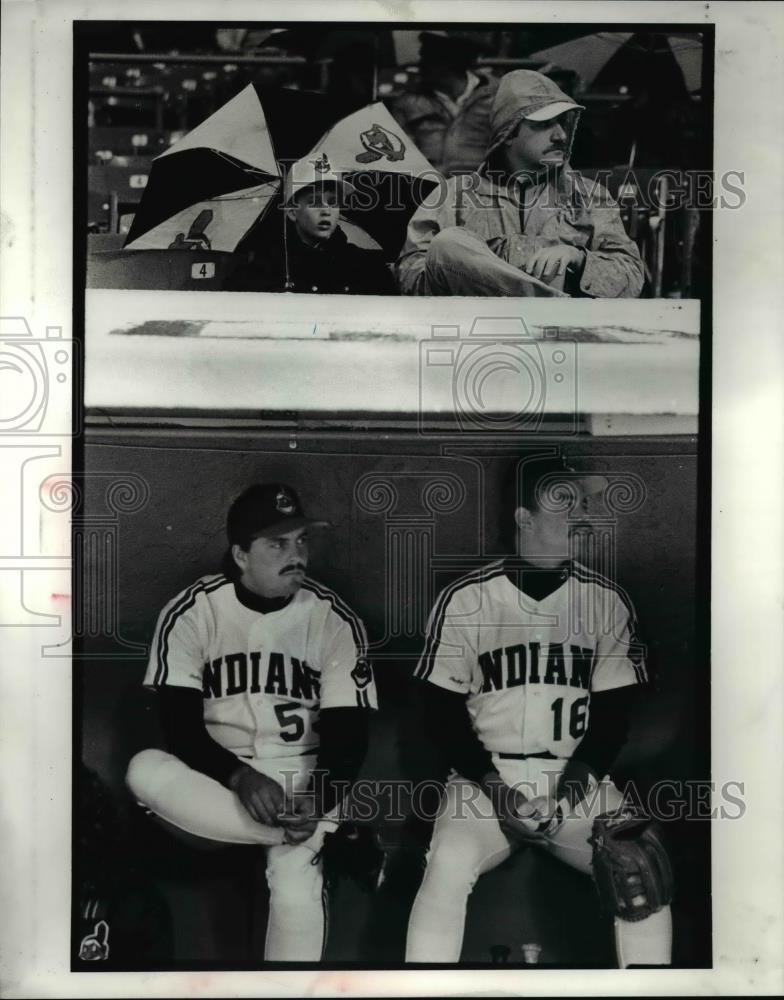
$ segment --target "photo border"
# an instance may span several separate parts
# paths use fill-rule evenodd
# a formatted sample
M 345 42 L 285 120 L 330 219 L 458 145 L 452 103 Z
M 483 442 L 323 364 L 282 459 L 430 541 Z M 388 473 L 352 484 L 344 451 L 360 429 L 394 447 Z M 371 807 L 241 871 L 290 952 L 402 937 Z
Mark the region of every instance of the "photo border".
M 781 49 L 782 23 L 766 24 L 760 3 L 716 5 L 705 13 L 717 22 L 720 53 L 717 93 L 721 110 L 717 163 L 744 140 L 753 154 L 753 194 L 764 195 L 742 220 L 716 219 L 720 251 L 714 264 L 717 316 L 712 384 L 720 411 L 713 420 L 714 473 L 713 513 L 722 544 L 713 537 L 713 579 L 736 581 L 751 553 L 780 552 L 781 481 L 776 476 L 781 440 L 779 425 L 781 348 L 774 325 L 781 319 L 781 247 L 768 242 L 763 260 L 755 252 L 758 227 L 782 209 L 776 180 L 781 164 L 781 139 L 770 141 L 774 153 L 767 162 L 743 114 L 748 103 L 774 118 L 773 95 L 781 90 L 781 65 L 772 58 L 774 43 Z M 609 993 L 637 991 L 645 984 L 674 993 L 686 988 L 727 993 L 750 987 L 758 993 L 781 987 L 781 862 L 778 850 L 782 803 L 768 792 L 780 786 L 782 759 L 780 718 L 770 705 L 770 693 L 777 690 L 781 655 L 781 623 L 776 614 L 781 587 L 779 559 L 763 566 L 752 586 L 714 591 L 713 748 L 713 778 L 745 766 L 747 775 L 756 775 L 760 766 L 749 747 L 757 745 L 736 732 L 738 719 L 751 718 L 764 706 L 761 722 L 768 756 L 764 791 L 749 785 L 749 802 L 757 811 L 757 845 L 750 851 L 749 819 L 742 830 L 721 829 L 714 867 L 715 932 L 720 938 L 713 972 L 691 976 L 681 970 L 656 973 L 595 974 L 579 972 L 579 984 L 567 973 L 538 972 L 536 986 L 546 992 L 585 994 L 597 987 Z M 62 744 L 62 679 L 43 698 L 39 712 L 28 716 L 29 730 L 19 734 L 24 746 L 33 732 L 33 802 L 25 802 L 18 772 L 9 774 L 7 759 L 3 760 L 3 776 L 14 815 L 31 817 L 36 846 L 33 866 L 24 850 L 15 869 L 50 880 L 49 892 L 35 896 L 20 911 L 20 928 L 35 928 L 35 963 L 30 962 L 30 945 L 9 927 L 15 961 L 6 977 L 23 996 L 58 986 L 61 995 L 94 995 L 100 981 L 118 997 L 149 986 L 150 978 L 108 973 L 99 977 L 63 974 L 57 955 L 62 940 L 62 858 L 56 828 L 69 813 L 50 765 Z M 359 995 L 419 993 L 423 990 L 510 988 L 517 973 L 455 971 L 446 973 L 375 973 L 321 979 L 321 990 L 345 989 Z M 35 204 L 38 272 L 32 278 L 23 257 L 28 242 L 24 200 L 13 220 L 20 235 L 12 261 L 21 277 L 21 288 L 3 287 L 4 302 L 38 303 L 30 317 L 64 321 L 71 313 L 46 270 L 53 248 L 41 245 L 46 197 Z M 216 978 L 164 973 L 155 975 L 155 986 L 171 995 L 215 994 Z M 724 623 L 740 618 L 755 636 L 756 674 L 736 690 L 737 665 L 749 659 L 745 637 L 731 634 Z M 260 995 L 266 973 L 222 974 L 220 985 L 234 995 Z M 753 330 L 756 357 L 739 356 L 730 346 L 738 328 Z M 285 983 L 293 994 L 312 986 L 314 973 L 292 973 Z M 21 664 L 36 663 L 33 642 L 11 643 Z M 29 706 L 30 683 L 16 670 L 10 682 Z M 45 829 L 34 819 L 51 812 L 50 802 L 61 822 Z M 13 27 L 32 47 L 33 33 L 19 17 Z M 742 274 L 745 302 L 732 300 Z M 566 5 L 559 10 L 596 9 L 596 4 Z M 759 906 L 750 910 L 743 900 L 752 891 Z M 275 973 L 269 984 L 274 992 L 284 988 Z M 704 10 L 703 4 L 678 4 L 678 9 Z M 4 83 L 20 62 L 13 59 L 4 74 Z M 35 48 L 38 71 L 47 49 Z M 25 898 L 16 883 L 10 902 Z M 18 850 L 20 829 L 16 821 L 12 841 Z M 770 894 L 760 900 L 759 885 L 771 886 Z M 24 94 L 26 77 L 22 71 L 17 94 Z M 532 19 L 537 7 L 519 4 Z M 740 78 L 748 85 L 740 97 L 736 89 Z M 62 95 L 50 98 L 62 114 Z M 51 16 L 51 5 L 40 4 L 39 12 Z M 47 91 L 38 77 L 36 97 Z M 47 174 L 38 163 L 36 181 Z

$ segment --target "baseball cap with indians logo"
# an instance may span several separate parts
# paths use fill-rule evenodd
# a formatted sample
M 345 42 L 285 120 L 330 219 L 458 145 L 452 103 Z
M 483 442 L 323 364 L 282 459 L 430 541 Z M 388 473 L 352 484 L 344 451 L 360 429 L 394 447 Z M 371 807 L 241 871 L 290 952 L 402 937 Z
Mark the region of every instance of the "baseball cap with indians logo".
M 318 527 L 330 527 L 330 521 L 313 519 L 306 516 L 297 493 L 292 487 L 282 483 L 253 484 L 234 500 L 229 510 L 227 518 L 227 537 L 230 545 L 238 544 L 246 551 L 255 538 L 291 531 L 303 526 Z
M 356 191 L 355 187 L 335 171 L 326 153 L 319 155 L 310 155 L 295 162 L 287 174 L 284 186 L 284 204 L 289 206 L 299 193 L 312 187 L 317 189 L 327 185 L 335 186 L 341 192 L 343 197 Z

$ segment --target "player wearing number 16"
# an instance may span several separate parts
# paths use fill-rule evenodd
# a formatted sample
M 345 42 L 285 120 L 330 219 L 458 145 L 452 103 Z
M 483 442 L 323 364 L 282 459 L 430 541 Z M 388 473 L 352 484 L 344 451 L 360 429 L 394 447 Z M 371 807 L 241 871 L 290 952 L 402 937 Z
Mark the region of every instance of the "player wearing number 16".
M 227 520 L 227 573 L 202 577 L 167 604 L 158 619 L 144 684 L 158 692 L 167 752 L 146 749 L 131 760 L 126 780 L 136 799 L 171 830 L 206 840 L 266 847 L 270 905 L 264 958 L 279 961 L 318 961 L 322 955 L 325 925 L 320 848 L 337 826 L 340 801 L 356 777 L 367 748 L 367 710 L 378 707 L 372 671 L 366 657 L 366 635 L 361 621 L 334 592 L 306 577 L 310 531 L 328 524 L 305 517 L 297 493 L 286 484 L 268 483 L 251 486 L 232 503 Z
M 515 462 L 504 487 L 503 526 L 515 553 L 470 574 L 441 592 L 431 615 L 424 651 L 416 672 L 428 727 L 440 749 L 444 776 L 451 771 L 432 836 L 425 875 L 410 915 L 406 956 L 408 962 L 457 962 L 460 956 L 468 898 L 478 878 L 522 847 L 533 846 L 594 877 L 605 909 L 613 916 L 619 965 L 670 963 L 670 865 L 654 827 L 644 821 L 625 821 L 622 798 L 607 774 L 627 735 L 631 700 L 646 680 L 643 651 L 636 637 L 635 615 L 627 596 L 618 586 L 586 567 L 578 558 L 580 541 L 590 530 L 591 508 L 606 483 L 602 477 L 581 477 L 557 459 L 534 454 Z

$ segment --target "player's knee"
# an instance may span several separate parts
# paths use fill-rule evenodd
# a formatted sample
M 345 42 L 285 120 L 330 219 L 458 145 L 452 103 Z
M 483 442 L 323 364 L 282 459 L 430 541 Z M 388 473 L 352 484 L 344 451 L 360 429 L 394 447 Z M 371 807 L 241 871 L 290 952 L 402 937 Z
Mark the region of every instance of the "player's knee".
M 471 894 L 479 876 L 479 862 L 464 851 L 459 850 L 459 845 L 440 844 L 432 846 L 427 856 L 426 869 L 426 878 L 429 884 L 449 890 L 461 895 Z
M 138 753 L 131 759 L 126 772 L 126 784 L 137 801 L 148 804 L 154 796 L 154 791 L 158 784 L 162 770 L 175 758 L 161 750 L 155 749 L 147 749 Z
M 306 847 L 292 847 L 290 848 L 271 848 L 269 852 L 266 876 L 271 896 L 275 899 L 277 905 L 290 905 L 295 906 L 311 902 L 321 897 L 323 882 L 320 864 L 316 863 L 316 855 Z

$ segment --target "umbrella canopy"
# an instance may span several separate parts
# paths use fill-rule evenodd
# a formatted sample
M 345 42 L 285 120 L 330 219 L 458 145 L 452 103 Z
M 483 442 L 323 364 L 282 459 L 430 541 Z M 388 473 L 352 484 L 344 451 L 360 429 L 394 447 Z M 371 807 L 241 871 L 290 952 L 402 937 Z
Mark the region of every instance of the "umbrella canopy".
M 531 58 L 578 73 L 585 87 L 595 83 L 613 61 L 617 64 L 621 58 L 627 58 L 630 64 L 637 64 L 659 56 L 674 60 L 683 77 L 684 84 L 690 94 L 701 89 L 703 46 L 700 34 L 671 32 L 649 34 L 625 32 L 600 32 L 578 38 L 532 53 Z
M 181 249 L 207 249 L 231 252 L 277 247 L 284 253 L 281 205 L 284 180 L 291 169 L 305 164 L 306 174 L 317 179 L 326 162 L 331 173 L 356 182 L 354 195 L 340 223 L 350 242 L 366 248 L 381 249 L 388 260 L 395 259 L 403 242 L 407 221 L 426 193 L 436 184 L 439 176 L 380 103 L 370 105 L 335 123 L 334 107 L 320 95 L 289 90 L 263 91 L 251 84 L 154 161 L 149 179 L 125 244 L 125 250 Z
M 303 156 L 335 120 L 329 104 L 320 94 L 282 89 L 262 90 L 251 83 L 222 107 L 153 161 L 149 179 L 125 244 L 126 249 L 162 249 L 185 244 L 233 252 L 250 228 L 265 214 L 280 189 L 287 164 Z M 188 236 L 197 221 L 196 232 Z M 189 238 L 200 242 L 187 244 Z
M 404 240 L 409 219 L 422 200 L 440 182 L 440 175 L 398 125 L 382 102 L 377 102 L 348 115 L 336 124 L 292 170 L 292 177 L 296 176 L 298 167 L 306 163 L 338 176 L 352 185 L 355 191 L 347 197 L 344 213 L 346 219 L 368 233 L 383 249 L 388 260 L 396 259 Z

